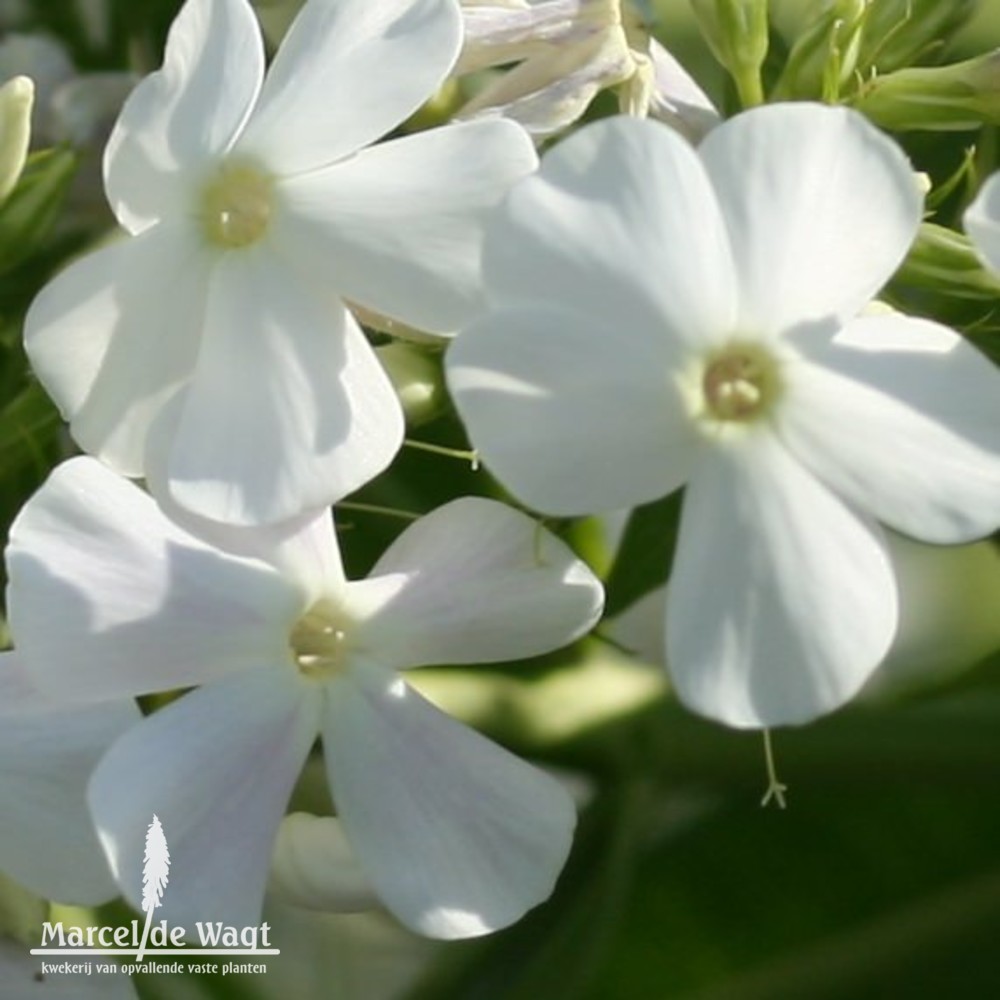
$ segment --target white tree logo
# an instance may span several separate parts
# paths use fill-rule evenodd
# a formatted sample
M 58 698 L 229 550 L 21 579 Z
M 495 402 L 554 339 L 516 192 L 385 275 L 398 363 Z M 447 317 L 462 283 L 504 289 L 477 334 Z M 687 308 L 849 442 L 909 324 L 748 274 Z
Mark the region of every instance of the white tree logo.
M 137 961 L 141 961 L 148 938 L 154 909 L 161 905 L 162 895 L 168 881 L 170 858 L 166 840 L 158 817 L 154 814 L 146 834 L 143 871 L 143 888 L 142 909 L 147 914 L 142 936 L 137 955 Z

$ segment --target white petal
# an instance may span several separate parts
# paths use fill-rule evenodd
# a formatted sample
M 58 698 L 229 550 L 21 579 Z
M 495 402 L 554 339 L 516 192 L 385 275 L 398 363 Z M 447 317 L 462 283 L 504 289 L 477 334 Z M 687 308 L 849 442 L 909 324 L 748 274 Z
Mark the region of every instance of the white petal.
M 378 907 L 378 900 L 353 851 L 338 819 L 331 816 L 317 816 L 297 811 L 284 817 L 278 830 L 272 861 L 268 890 L 287 902 L 310 909 L 344 913 L 365 911 Z
M 655 39 L 651 37 L 649 53 L 654 72 L 654 88 L 649 112 L 652 116 L 676 129 L 693 141 L 698 141 L 721 122 L 721 116 L 709 98 L 676 58 Z
M 165 467 L 167 482 L 150 481 L 155 494 L 169 493 L 175 502 L 206 518 L 243 525 L 274 523 L 329 505 L 374 477 L 388 465 L 402 442 L 403 420 L 400 404 L 374 353 L 341 302 L 301 278 L 277 256 L 263 247 L 225 256 L 218 264 L 209 296 L 205 338 L 194 376 L 170 442 L 169 457 L 149 460 L 150 473 Z
M 455 0 L 336 0 L 309 0 L 290 29 L 268 73 L 257 108 L 238 149 L 257 156 L 278 174 L 302 173 L 348 156 L 391 131 L 430 97 L 446 77 L 460 50 L 462 20 Z
M 463 21 L 464 31 L 462 55 L 455 71 L 456 75 L 514 62 L 540 53 L 550 57 L 557 55 L 556 47 L 586 39 L 593 30 L 594 19 L 586 9 L 592 0 L 537 0 L 533 4 L 487 3 L 475 4 L 463 3 Z
M 161 69 L 145 78 L 127 99 L 104 154 L 105 183 L 109 201 L 122 225 L 136 233 L 166 215 L 191 212 L 192 183 L 205 163 L 225 152 L 240 130 L 256 98 L 263 75 L 264 58 L 262 40 L 253 10 L 245 0 L 188 0 L 171 27 Z
M 339 165 L 283 182 L 278 190 L 290 213 L 276 237 L 289 256 L 324 283 L 333 284 L 347 299 L 416 327 L 440 333 L 452 333 L 481 307 L 480 255 L 485 218 L 516 180 L 533 170 L 538 160 L 525 131 L 512 123 L 498 121 L 449 126 L 380 144 Z
M 889 279 L 909 248 L 921 219 L 922 201 L 910 165 L 899 147 L 852 110 L 803 103 L 760 107 L 738 116 L 708 134 L 699 149 L 726 217 L 742 286 L 741 327 L 748 332 L 779 334 L 796 325 L 833 317 L 840 320 L 853 317 Z
M 535 304 L 500 309 L 468 329 L 451 346 L 446 357 L 447 382 L 472 441 L 487 466 L 524 502 L 547 513 L 584 514 L 638 504 L 667 494 L 684 482 L 689 472 L 695 438 L 678 381 L 672 376 L 682 357 L 669 339 L 626 312 L 614 327 L 575 308 Z
M 160 226 L 136 238 L 120 240 L 74 263 L 48 284 L 34 301 L 25 320 L 25 345 L 35 373 L 55 400 L 80 446 L 127 475 L 141 475 L 148 428 L 166 399 L 188 378 L 194 367 L 202 324 L 210 261 L 186 228 Z
M 730 332 L 736 309 L 734 273 L 725 226 L 707 177 L 695 152 L 676 132 L 659 123 L 620 116 L 589 125 L 556 146 L 545 157 L 538 173 L 519 184 L 489 226 L 483 255 L 488 293 L 502 304 L 512 299 L 543 300 L 557 305 L 569 303 L 622 336 L 634 324 L 691 345 L 718 340 Z
M 458 118 L 468 119 L 499 114 L 521 123 L 536 139 L 551 135 L 575 122 L 584 112 L 599 90 L 623 81 L 635 71 L 635 61 L 619 28 L 601 29 L 595 35 L 593 27 L 584 26 L 584 40 L 569 44 L 560 43 L 500 75 L 461 108 Z
M 995 271 L 1000 271 L 1000 171 L 989 177 L 964 215 L 964 228 L 973 241 L 981 257 Z
M 220 921 L 238 927 L 258 925 L 274 839 L 292 788 L 318 732 L 318 704 L 289 669 L 264 668 L 224 679 L 188 694 L 131 729 L 109 752 L 91 779 L 88 798 L 95 825 L 124 897 L 138 909 L 143 896 L 143 856 L 146 833 L 154 814 L 159 818 L 170 855 L 169 879 L 154 917 L 195 934 L 195 921 Z
M 11 626 L 21 657 L 36 684 L 62 698 L 91 701 L 190 686 L 271 659 L 286 660 L 288 630 L 303 608 L 303 593 L 265 564 L 233 557 L 208 547 L 168 522 L 150 497 L 90 458 L 77 458 L 61 465 L 22 509 L 11 530 L 7 559 L 9 576 L 8 605 Z
M 557 782 L 439 711 L 396 677 L 373 670 L 355 678 L 345 677 L 331 686 L 323 731 L 325 756 L 337 810 L 352 845 L 385 905 L 407 926 L 427 936 L 450 939 L 478 936 L 507 926 L 549 896 L 569 851 L 576 814 L 570 797 Z
M 959 335 L 938 324 L 897 314 L 856 320 L 833 340 L 818 336 L 799 340 L 807 359 L 789 375 L 788 397 L 781 408 L 781 434 L 804 464 L 851 503 L 901 532 L 934 543 L 956 543 L 976 539 L 1000 527 L 1000 376 L 993 364 Z
M 91 906 L 118 894 L 90 822 L 85 796 L 86 783 L 103 754 L 118 737 L 142 718 L 133 701 L 121 700 L 83 707 L 69 707 L 45 698 L 32 688 L 17 654 L 0 653 L 0 802 L 0 867 L 32 891 L 48 899 Z
M 835 709 L 852 697 L 886 654 L 897 627 L 896 589 L 890 564 L 878 528 L 855 515 L 809 473 L 766 431 L 756 431 L 707 451 L 686 490 L 678 545 L 669 588 L 666 634 L 668 666 L 680 699 L 693 709 L 735 727 L 757 727 L 801 723 Z
M 446 504 L 409 526 L 377 562 L 369 579 L 348 585 L 346 600 L 366 607 L 357 640 L 377 661 L 403 667 L 432 664 L 490 662 L 536 655 L 563 646 L 585 633 L 600 618 L 604 593 L 598 580 L 565 544 L 522 513 L 495 501 L 468 497 Z

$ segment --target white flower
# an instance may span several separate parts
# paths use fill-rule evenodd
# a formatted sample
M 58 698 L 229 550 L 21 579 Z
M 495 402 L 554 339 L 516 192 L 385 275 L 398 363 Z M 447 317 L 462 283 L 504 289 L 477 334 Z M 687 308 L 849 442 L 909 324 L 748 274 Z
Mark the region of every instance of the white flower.
M 439 711 L 402 681 L 398 671 L 411 666 L 514 659 L 557 648 L 585 632 L 601 613 L 602 587 L 564 545 L 526 516 L 493 501 L 470 498 L 454 501 L 416 522 L 388 549 L 365 581 L 345 581 L 328 512 L 293 534 L 256 533 L 257 559 L 200 542 L 167 520 L 151 498 L 92 459 L 81 457 L 59 467 L 14 522 L 8 554 L 10 619 L 22 656 L 40 685 L 82 701 L 204 685 L 144 720 L 112 746 L 90 782 L 89 799 L 97 829 L 123 893 L 135 906 L 140 899 L 145 829 L 155 811 L 170 847 L 171 877 L 160 911 L 171 922 L 193 929 L 196 920 L 221 920 L 239 927 L 258 921 L 275 836 L 296 777 L 320 732 L 333 799 L 348 840 L 381 900 L 408 926 L 430 936 L 449 938 L 482 934 L 508 924 L 548 895 L 569 848 L 576 813 L 558 783 Z
M 133 701 L 122 698 L 87 706 L 66 704 L 36 691 L 17 652 L 0 653 L 0 803 L 0 869 L 43 898 L 84 905 L 104 902 L 118 893 L 92 827 L 85 796 L 86 785 L 97 763 L 113 742 L 142 717 Z
M 632 7 L 622 0 L 463 0 L 465 39 L 457 75 L 512 63 L 518 64 L 482 89 L 458 114 L 462 118 L 502 115 L 520 122 L 535 136 L 544 137 L 564 128 L 580 117 L 600 90 L 617 86 L 621 110 L 637 116 L 655 115 L 693 138 L 699 138 L 720 120 L 710 100 L 674 58 L 645 29 Z
M 1000 273 L 1000 171 L 989 176 L 972 203 L 967 209 L 963 220 L 966 231 L 973 242 L 980 256 L 991 269 Z
M 697 151 L 662 125 L 623 118 L 596 123 L 555 147 L 536 176 L 516 187 L 487 236 L 483 270 L 496 308 L 451 345 L 446 370 L 457 405 L 485 462 L 522 500 L 548 513 L 579 514 L 645 503 L 687 485 L 669 592 L 666 633 L 667 660 L 679 697 L 700 712 L 743 728 L 802 722 L 849 700 L 887 652 L 897 626 L 896 588 L 878 521 L 927 542 L 952 543 L 986 535 L 1000 523 L 1000 380 L 991 364 L 957 334 L 932 322 L 899 315 L 859 316 L 904 256 L 921 218 L 921 200 L 902 152 L 854 112 L 803 104 L 761 108 L 736 117 L 710 133 Z
M 514 179 L 534 168 L 535 156 L 526 134 L 510 122 L 471 123 L 422 133 L 364 148 L 410 115 L 445 77 L 458 54 L 461 23 L 456 0 L 313 0 L 304 7 L 263 80 L 264 46 L 248 0 L 188 0 L 170 30 L 163 67 L 140 83 L 126 103 L 105 152 L 105 183 L 112 208 L 130 236 L 73 264 L 39 295 L 26 318 L 26 346 L 36 372 L 63 412 L 81 446 L 128 476 L 163 470 L 150 482 L 155 493 L 207 518 L 241 524 L 274 523 L 327 505 L 382 471 L 400 446 L 403 424 L 399 403 L 369 344 L 343 305 L 344 297 L 415 326 L 445 333 L 471 317 L 480 304 L 479 257 L 481 219 Z

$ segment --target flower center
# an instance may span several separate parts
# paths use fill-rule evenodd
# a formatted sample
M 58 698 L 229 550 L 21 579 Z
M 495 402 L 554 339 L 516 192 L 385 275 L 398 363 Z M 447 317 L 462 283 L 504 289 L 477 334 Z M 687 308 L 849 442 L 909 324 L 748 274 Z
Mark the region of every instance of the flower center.
M 301 617 L 296 621 L 289 634 L 289 643 L 294 660 L 301 674 L 313 679 L 328 678 L 343 671 L 347 668 L 350 649 L 350 620 L 331 600 L 321 600 L 315 604 Z
M 755 344 L 731 344 L 711 358 L 705 367 L 702 378 L 702 391 L 707 415 L 717 420 L 748 422 L 766 415 L 773 406 L 781 391 L 781 382 L 776 358 Z
M 260 240 L 268 228 L 273 208 L 273 178 L 254 166 L 243 163 L 230 163 L 224 165 L 202 191 L 201 218 L 205 234 L 211 243 L 226 249 L 243 248 Z

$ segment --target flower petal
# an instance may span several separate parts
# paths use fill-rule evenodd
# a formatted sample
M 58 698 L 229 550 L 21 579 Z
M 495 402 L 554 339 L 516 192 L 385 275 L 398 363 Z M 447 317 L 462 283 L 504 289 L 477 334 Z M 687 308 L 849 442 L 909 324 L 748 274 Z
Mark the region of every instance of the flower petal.
M 1000 272 L 1000 171 L 990 176 L 983 185 L 975 199 L 964 214 L 964 227 L 986 264 L 995 271 Z
M 592 27 L 584 27 L 584 39 L 568 45 L 558 42 L 546 51 L 501 74 L 476 94 L 457 114 L 459 119 L 472 119 L 500 115 L 518 122 L 536 139 L 549 136 L 573 123 L 582 115 L 599 90 L 621 82 L 634 72 L 635 62 L 620 29 L 600 30 L 595 34 Z
M 802 103 L 755 108 L 711 131 L 699 148 L 727 221 L 742 288 L 740 325 L 746 332 L 779 334 L 799 324 L 833 317 L 841 321 L 853 317 L 889 279 L 909 248 L 921 219 L 922 201 L 910 164 L 899 147 L 852 110 Z
M 51 281 L 34 300 L 25 322 L 25 345 L 34 370 L 71 425 L 71 430 L 79 445 L 126 475 L 142 475 L 145 444 L 150 425 L 165 401 L 193 371 L 200 336 L 210 262 L 186 228 L 160 226 L 138 237 L 117 242 L 77 261 Z
M 224 153 L 238 134 L 257 97 L 264 71 L 263 45 L 256 18 L 247 0 L 187 0 L 170 29 L 161 69 L 142 80 L 126 101 L 106 148 L 104 162 L 106 191 L 113 210 L 123 226 L 135 234 L 168 214 L 190 213 L 191 181 L 205 161 Z
M 76 458 L 59 466 L 21 511 L 12 528 L 7 554 L 9 616 L 21 657 L 38 687 L 64 699 L 92 701 L 184 687 L 254 665 L 262 658 L 287 660 L 287 630 L 303 608 L 303 594 L 264 563 L 236 558 L 206 546 L 166 520 L 150 496 L 90 458 Z
M 679 384 L 671 375 L 680 358 L 668 339 L 625 314 L 614 328 L 574 307 L 538 303 L 500 309 L 463 332 L 445 356 L 448 385 L 472 440 L 486 464 L 523 502 L 548 513 L 576 515 L 635 505 L 665 495 L 683 483 L 689 473 L 695 440 Z
M 603 588 L 583 562 L 562 542 L 525 515 L 496 501 L 467 497 L 447 503 L 408 527 L 378 561 L 368 580 L 348 584 L 347 604 L 366 607 L 358 628 L 358 641 L 377 661 L 401 667 L 449 663 L 494 662 L 540 654 L 562 646 L 584 634 L 599 619 L 603 604 Z
M 17 653 L 1 653 L 0 658 L 0 799 L 5 803 L 0 813 L 0 868 L 44 898 L 91 906 L 118 894 L 92 828 L 85 798 L 86 781 L 107 749 L 124 732 L 142 719 L 134 701 L 118 700 L 85 707 L 67 707 L 42 696 L 31 686 Z
M 337 810 L 352 845 L 383 902 L 406 926 L 428 936 L 449 939 L 478 936 L 508 925 L 549 896 L 570 848 L 576 813 L 568 793 L 554 780 L 436 709 L 399 679 L 381 671 L 369 670 L 337 681 L 330 688 L 323 730 L 325 756 Z
M 835 709 L 852 697 L 886 654 L 897 627 L 896 588 L 888 556 L 878 528 L 855 515 L 796 461 L 768 431 L 757 431 L 707 450 L 685 494 L 679 541 L 669 587 L 666 633 L 668 666 L 680 699 L 696 711 L 735 727 L 761 727 L 801 723 Z
M 311 698 L 289 669 L 262 668 L 224 679 L 186 695 L 131 729 L 108 753 L 91 780 L 87 798 L 100 839 L 124 896 L 138 910 L 143 896 L 143 855 L 145 836 L 154 814 L 159 818 L 170 854 L 169 882 L 155 916 L 194 933 L 196 921 L 220 921 L 238 928 L 258 924 L 275 835 L 296 779 L 318 732 L 318 699 Z
M 310 0 L 296 18 L 270 68 L 255 112 L 237 148 L 258 157 L 278 175 L 305 172 L 346 157 L 391 131 L 430 98 L 455 63 L 461 44 L 461 17 L 455 0 L 339 0 L 335 3 Z
M 495 121 L 449 126 L 383 143 L 333 167 L 284 181 L 278 191 L 290 210 L 277 237 L 287 255 L 324 284 L 331 283 L 350 300 L 421 329 L 451 334 L 482 307 L 480 256 L 485 217 L 516 180 L 530 172 L 538 161 L 525 131 L 510 122 Z
M 556 305 L 570 304 L 622 336 L 635 325 L 681 344 L 703 346 L 730 333 L 736 308 L 734 272 L 725 225 L 705 171 L 691 146 L 671 129 L 659 123 L 620 116 L 588 125 L 549 151 L 537 173 L 518 184 L 488 227 L 484 250 L 484 273 L 489 295 L 504 306 L 514 300 L 539 300 Z
M 781 432 L 791 450 L 820 478 L 851 503 L 894 528 L 924 541 L 955 544 L 980 538 L 1000 527 L 1000 375 L 993 364 L 958 334 L 930 321 L 894 314 L 856 320 L 833 339 L 818 336 L 798 340 L 807 358 L 788 380 L 788 397 L 781 409 Z
M 649 111 L 650 115 L 676 129 L 693 142 L 701 140 L 707 133 L 721 122 L 721 116 L 710 99 L 678 60 L 654 38 L 650 38 L 649 55 L 654 74 L 654 86 Z
M 331 504 L 375 476 L 388 465 L 401 444 L 403 432 L 402 408 L 373 351 L 342 304 L 319 287 L 304 281 L 276 255 L 264 247 L 226 256 L 218 264 L 208 302 L 205 338 L 195 374 L 172 434 L 168 459 L 149 457 L 149 472 L 165 468 L 168 481 L 150 480 L 155 495 L 168 492 L 176 503 L 205 518 L 242 525 L 275 523 Z

